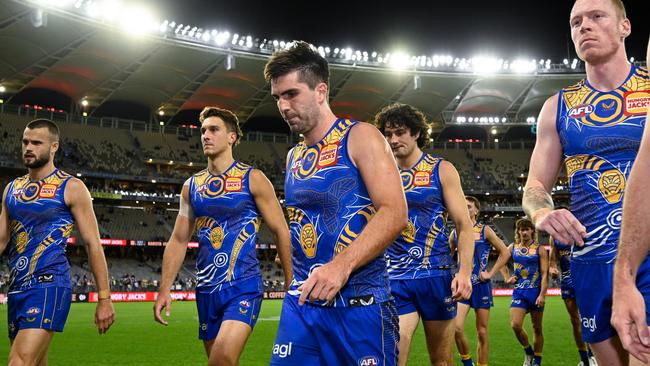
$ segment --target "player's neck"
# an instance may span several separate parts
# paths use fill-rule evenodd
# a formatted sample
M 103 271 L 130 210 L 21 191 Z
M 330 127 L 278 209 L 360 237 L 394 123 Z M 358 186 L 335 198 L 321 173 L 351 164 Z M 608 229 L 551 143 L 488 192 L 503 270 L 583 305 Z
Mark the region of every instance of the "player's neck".
M 417 145 L 412 152 L 408 155 L 404 157 L 396 158 L 397 163 L 400 169 L 403 170 L 411 169 L 421 158 L 423 153 Z
M 528 241 L 522 241 L 521 245 L 528 247 L 532 245 L 534 241 L 532 239 Z
M 234 160 L 232 153 L 232 150 L 228 149 L 228 150 L 212 158 L 208 158 L 208 165 L 207 167 L 209 172 L 213 175 L 218 175 L 222 174 L 233 164 Z
M 616 89 L 624 83 L 628 76 L 630 71 L 631 65 L 627 60 L 625 52 L 619 52 L 608 60 L 601 63 L 586 63 L 586 75 L 590 85 L 597 90 L 606 92 Z
M 319 117 L 319 121 L 315 127 L 311 130 L 303 134 L 304 142 L 307 146 L 315 145 L 323 139 L 332 126 L 338 119 L 328 107 L 326 110 L 321 110 Z
M 32 181 L 38 181 L 43 179 L 49 175 L 56 169 L 52 161 L 50 161 L 45 165 L 39 168 L 34 169 L 30 168 L 28 170 L 29 179 Z

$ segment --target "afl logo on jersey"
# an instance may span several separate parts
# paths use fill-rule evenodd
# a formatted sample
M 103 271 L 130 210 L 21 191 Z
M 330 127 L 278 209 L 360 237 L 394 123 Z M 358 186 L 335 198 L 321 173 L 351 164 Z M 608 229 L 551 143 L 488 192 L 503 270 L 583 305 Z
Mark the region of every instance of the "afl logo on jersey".
M 358 361 L 358 365 L 361 366 L 378 366 L 379 364 L 379 360 L 374 356 L 365 356 Z
M 632 92 L 626 92 L 624 95 L 624 103 L 625 107 L 624 112 L 626 116 L 642 115 L 646 114 L 650 105 L 650 91 L 634 91 Z
M 579 119 L 584 117 L 594 112 L 594 107 L 590 104 L 584 104 L 577 106 L 569 110 L 568 115 L 571 118 Z

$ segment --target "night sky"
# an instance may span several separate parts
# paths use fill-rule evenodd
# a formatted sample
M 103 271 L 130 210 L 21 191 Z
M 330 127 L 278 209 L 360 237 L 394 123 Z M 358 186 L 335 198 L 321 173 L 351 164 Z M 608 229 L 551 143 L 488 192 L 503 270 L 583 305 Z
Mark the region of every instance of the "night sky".
M 573 0 L 520 0 L 516 1 L 494 0 L 421 1 L 403 0 L 395 2 L 345 1 L 304 1 L 196 0 L 179 1 L 175 0 L 148 0 L 162 18 L 209 29 L 227 30 L 262 38 L 286 40 L 302 39 L 317 45 L 382 52 L 402 51 L 411 54 L 451 54 L 456 57 L 471 57 L 478 54 L 514 59 L 519 57 L 532 58 L 550 58 L 555 62 L 561 62 L 563 58 L 572 58 L 576 56 L 570 37 L 568 19 Z M 643 0 L 627 0 L 626 7 L 632 26 L 632 34 L 627 41 L 628 57 L 644 59 L 650 31 L 650 23 L 647 12 L 642 11 Z

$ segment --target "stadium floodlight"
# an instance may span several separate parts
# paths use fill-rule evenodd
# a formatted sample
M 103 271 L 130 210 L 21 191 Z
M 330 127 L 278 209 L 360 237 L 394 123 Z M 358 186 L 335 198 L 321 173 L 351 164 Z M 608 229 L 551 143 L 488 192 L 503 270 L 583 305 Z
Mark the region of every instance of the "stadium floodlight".
M 158 111 L 158 115 L 162 117 L 162 115 L 163 117 L 165 113 L 164 110 L 161 109 Z
M 0 93 L 2 93 L 6 92 L 6 87 L 4 85 L 0 85 Z
M 82 177 L 82 174 L 80 173 L 76 173 L 77 178 L 78 177 Z
M 236 65 L 236 63 L 234 55 L 230 54 L 228 54 L 226 59 L 226 63 L 225 67 L 227 71 L 229 71 L 235 69 Z
M 496 137 L 494 140 L 495 143 L 498 143 L 499 141 L 498 137 L 497 139 Z
M 80 9 L 82 5 L 82 1 L 77 1 L 75 4 L 75 8 L 79 9 L 79 7 Z
M 469 117 L 468 120 L 469 123 L 473 123 L 474 122 L 474 118 L 473 117 Z
M 97 18 L 100 14 L 101 10 L 99 4 L 94 2 L 90 2 L 86 7 L 86 11 L 88 16 L 92 18 Z
M 513 72 L 518 73 L 524 74 L 525 73 L 531 73 L 535 71 L 537 67 L 535 60 L 532 60 L 528 61 L 524 59 L 517 59 L 511 63 L 510 68 Z
M 410 60 L 410 56 L 404 53 L 398 52 L 391 56 L 390 61 L 389 63 L 391 68 L 398 69 L 403 69 L 409 66 Z
M 88 106 L 89 102 L 85 99 L 84 98 L 81 102 L 81 104 L 84 108 Z
M 472 59 L 472 68 L 474 73 L 483 75 L 487 75 L 496 73 L 501 67 L 503 60 L 501 60 L 501 64 L 496 58 L 490 57 L 481 56 L 477 56 Z
M 635 59 L 634 57 L 630 57 L 630 63 L 634 63 Z
M 209 42 L 209 41 L 211 38 L 211 34 L 207 32 L 203 33 L 202 37 L 201 37 L 204 42 Z
M 159 124 L 160 126 L 164 126 L 164 121 L 160 121 Z
M 223 45 L 227 42 L 230 37 L 230 33 L 226 31 L 227 32 L 224 32 L 218 33 L 216 37 L 215 38 L 215 42 L 218 46 L 222 46 Z M 273 41 L 276 42 L 278 41 Z
M 492 135 L 496 135 L 498 133 L 497 129 L 493 128 L 492 130 L 491 128 L 491 133 Z

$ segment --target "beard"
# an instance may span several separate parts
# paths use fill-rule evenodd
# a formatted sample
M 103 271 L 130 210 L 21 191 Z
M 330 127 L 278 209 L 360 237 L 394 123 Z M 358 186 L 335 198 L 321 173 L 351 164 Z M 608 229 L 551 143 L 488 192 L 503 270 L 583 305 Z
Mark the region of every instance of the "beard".
M 26 167 L 30 169 L 37 169 L 42 167 L 49 163 L 49 154 L 43 154 L 45 155 L 38 156 L 31 162 L 28 163 L 25 159 L 26 158 L 23 158 L 23 162 Z

